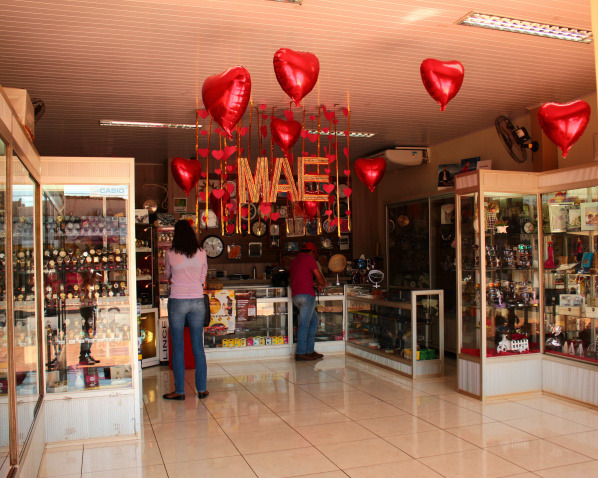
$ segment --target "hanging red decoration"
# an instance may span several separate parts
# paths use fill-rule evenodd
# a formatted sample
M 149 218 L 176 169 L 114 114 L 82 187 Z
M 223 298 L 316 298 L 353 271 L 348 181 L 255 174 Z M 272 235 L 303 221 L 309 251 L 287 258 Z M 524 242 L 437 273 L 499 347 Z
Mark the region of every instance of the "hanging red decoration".
M 287 121 L 277 118 L 273 118 L 270 125 L 272 138 L 276 144 L 278 144 L 286 154 L 290 150 L 297 141 L 301 134 L 302 126 L 298 121 L 290 120 L 292 121 Z
M 546 136 L 561 149 L 563 158 L 567 156 L 568 152 L 573 144 L 579 139 L 584 132 L 590 119 L 591 111 L 589 104 L 581 100 L 577 100 L 566 104 L 552 103 L 545 103 L 539 108 L 538 115 L 538 119 L 541 127 Z
M 361 159 L 357 159 L 354 166 L 355 171 L 359 179 L 369 188 L 373 193 L 377 185 L 383 177 L 386 169 L 386 160 L 382 158 L 375 158 L 367 159 L 363 158 Z
M 319 71 L 320 67 L 318 58 L 312 53 L 306 52 L 297 52 L 287 48 L 281 48 L 275 54 L 273 60 L 274 69 L 278 82 L 287 95 L 295 102 L 296 106 L 300 106 L 300 102 L 314 87 L 318 79 Z
M 428 92 L 441 106 L 440 110 L 444 111 L 449 101 L 457 94 L 461 87 L 464 77 L 464 66 L 458 61 L 449 61 L 445 62 L 429 58 L 421 62 L 420 71 L 423 83 Z
M 201 164 L 199 161 L 192 159 L 186 159 L 179 157 L 175 157 L 171 164 L 171 171 L 175 181 L 185 192 L 188 197 L 190 192 L 193 189 L 199 180 L 201 175 Z
M 318 207 L 320 203 L 316 201 L 304 201 L 303 204 L 304 208 L 303 208 L 309 219 L 313 219 L 317 214 L 318 210 Z
M 229 138 L 232 138 L 232 131 L 245 113 L 250 98 L 251 90 L 251 81 L 249 73 L 246 69 L 240 66 L 236 66 L 229 69 L 221 74 L 208 77 L 204 82 L 202 88 L 202 96 L 203 102 L 207 110 L 212 117 L 222 128 Z

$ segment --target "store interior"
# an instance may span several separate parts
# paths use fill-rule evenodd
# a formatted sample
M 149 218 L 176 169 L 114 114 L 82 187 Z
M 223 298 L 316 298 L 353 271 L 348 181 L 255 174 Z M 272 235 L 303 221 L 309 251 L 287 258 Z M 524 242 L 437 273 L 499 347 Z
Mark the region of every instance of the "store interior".
M 186 0 L 13 2 L 2 0 L 0 81 L 0 477 L 98 477 L 120 472 L 142 477 L 184 476 L 190 471 L 172 463 L 193 461 L 192 451 L 177 451 L 163 425 L 176 422 L 191 441 L 203 437 L 223 440 L 222 451 L 197 457 L 214 474 L 239 472 L 238 476 L 378 476 L 385 463 L 413 462 L 392 468 L 416 476 L 467 476 L 467 454 L 455 469 L 432 458 L 452 453 L 484 454 L 470 459 L 476 476 L 581 476 L 598 470 L 598 448 L 581 444 L 598 440 L 598 142 L 596 47 L 591 28 L 598 25 L 598 6 L 586 0 L 474 5 L 464 0 L 449 4 L 307 0 L 231 0 L 225 3 Z M 175 222 L 188 219 L 208 257 L 209 320 L 203 338 L 214 397 L 165 406 L 159 398 L 172 384 L 165 253 L 171 248 Z M 318 268 L 330 284 L 317 293 L 316 351 L 325 355 L 320 363 L 295 363 L 298 323 L 288 276 L 291 263 L 307 242 L 315 244 Z M 325 448 L 375 438 L 392 459 L 349 460 L 350 450 Z M 269 425 L 290 425 L 286 435 L 253 449 L 238 436 Z M 465 428 L 490 424 L 516 429 L 513 440 L 476 440 Z M 436 433 L 434 457 L 419 452 L 398 435 Z M 297 454 L 265 461 L 254 455 L 303 449 L 314 470 L 292 470 Z M 487 449 L 537 440 L 538 461 L 528 465 L 520 450 Z M 537 429 L 512 422 L 547 414 Z M 195 365 L 186 334 L 185 363 L 188 375 Z M 551 446 L 563 462 L 550 465 L 543 457 Z M 204 421 L 216 429 L 194 429 L 186 422 Z M 587 433 L 564 444 L 553 437 Z M 321 421 L 305 417 L 307 410 L 317 410 Z M 504 474 L 493 472 L 491 463 L 502 465 Z M 219 458 L 231 460 L 220 470 Z

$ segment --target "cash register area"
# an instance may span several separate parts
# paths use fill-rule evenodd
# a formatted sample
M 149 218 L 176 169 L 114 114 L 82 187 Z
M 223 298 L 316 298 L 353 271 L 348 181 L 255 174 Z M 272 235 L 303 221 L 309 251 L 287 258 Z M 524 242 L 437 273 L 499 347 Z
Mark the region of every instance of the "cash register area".
M 186 401 L 164 401 L 161 395 L 174 389 L 172 375 L 168 367 L 153 367 L 143 371 L 142 440 L 126 441 L 114 439 L 96 444 L 46 449 L 38 477 L 71 478 L 128 478 L 249 477 L 272 478 L 295 477 L 336 478 L 402 477 L 419 478 L 483 478 L 516 477 L 572 478 L 598 476 L 598 411 L 575 403 L 543 395 L 484 403 L 457 393 L 455 362 L 447 360 L 445 377 L 413 380 L 345 355 L 326 355 L 324 359 L 312 362 L 296 362 L 290 358 L 208 364 L 208 399 L 195 399 L 193 387 L 193 370 L 187 370 Z

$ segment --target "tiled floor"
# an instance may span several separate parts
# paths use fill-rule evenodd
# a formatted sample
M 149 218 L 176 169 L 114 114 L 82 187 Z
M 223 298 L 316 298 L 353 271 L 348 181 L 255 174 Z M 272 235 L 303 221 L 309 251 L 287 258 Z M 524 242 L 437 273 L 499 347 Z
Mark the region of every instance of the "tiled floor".
M 339 478 L 343 477 L 476 478 L 518 477 L 566 478 L 598 476 L 598 412 L 566 401 L 540 395 L 485 404 L 456 393 L 455 371 L 450 362 L 446 377 L 416 382 L 341 354 L 313 362 L 296 362 L 284 359 L 253 362 L 213 364 L 209 366 L 208 398 L 200 402 L 193 394 L 193 371 L 187 371 L 187 401 L 170 403 L 161 398 L 163 393 L 173 390 L 172 375 L 166 367 L 147 369 L 143 372 L 144 402 L 142 439 L 110 446 L 105 443 L 46 450 L 39 477 L 84 478 L 125 478 L 252 477 L 275 478 L 292 477 Z

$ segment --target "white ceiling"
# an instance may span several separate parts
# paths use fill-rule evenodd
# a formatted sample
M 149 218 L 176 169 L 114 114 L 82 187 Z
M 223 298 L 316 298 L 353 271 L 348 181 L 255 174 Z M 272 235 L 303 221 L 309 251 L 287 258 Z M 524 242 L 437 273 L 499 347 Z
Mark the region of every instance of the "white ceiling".
M 321 69 L 318 85 L 303 102 L 311 113 L 318 104 L 345 106 L 350 101 L 353 130 L 377 132 L 375 138 L 351 140 L 352 158 L 364 156 L 394 145 L 431 145 L 490 126 L 498 114 L 515 117 L 527 114 L 527 108 L 548 101 L 566 102 L 596 90 L 593 45 L 455 25 L 456 20 L 472 10 L 590 30 L 590 0 L 493 0 L 484 2 L 461 0 L 305 0 L 301 6 L 264 0 L 40 0 L 0 0 L 0 85 L 27 89 L 32 97 L 44 99 L 48 110 L 36 126 L 36 146 L 42 155 L 93 156 L 133 156 L 140 162 L 163 162 L 169 157 L 194 155 L 194 131 L 99 127 L 99 119 L 194 123 L 196 107 L 201 107 L 201 85 L 206 77 L 238 64 L 251 72 L 254 103 L 286 108 L 290 101 L 280 88 L 273 73 L 272 56 L 281 47 L 313 52 L 319 57 Z M 428 57 L 444 60 L 459 60 L 465 65 L 465 79 L 461 90 L 443 113 L 422 86 L 418 65 Z

